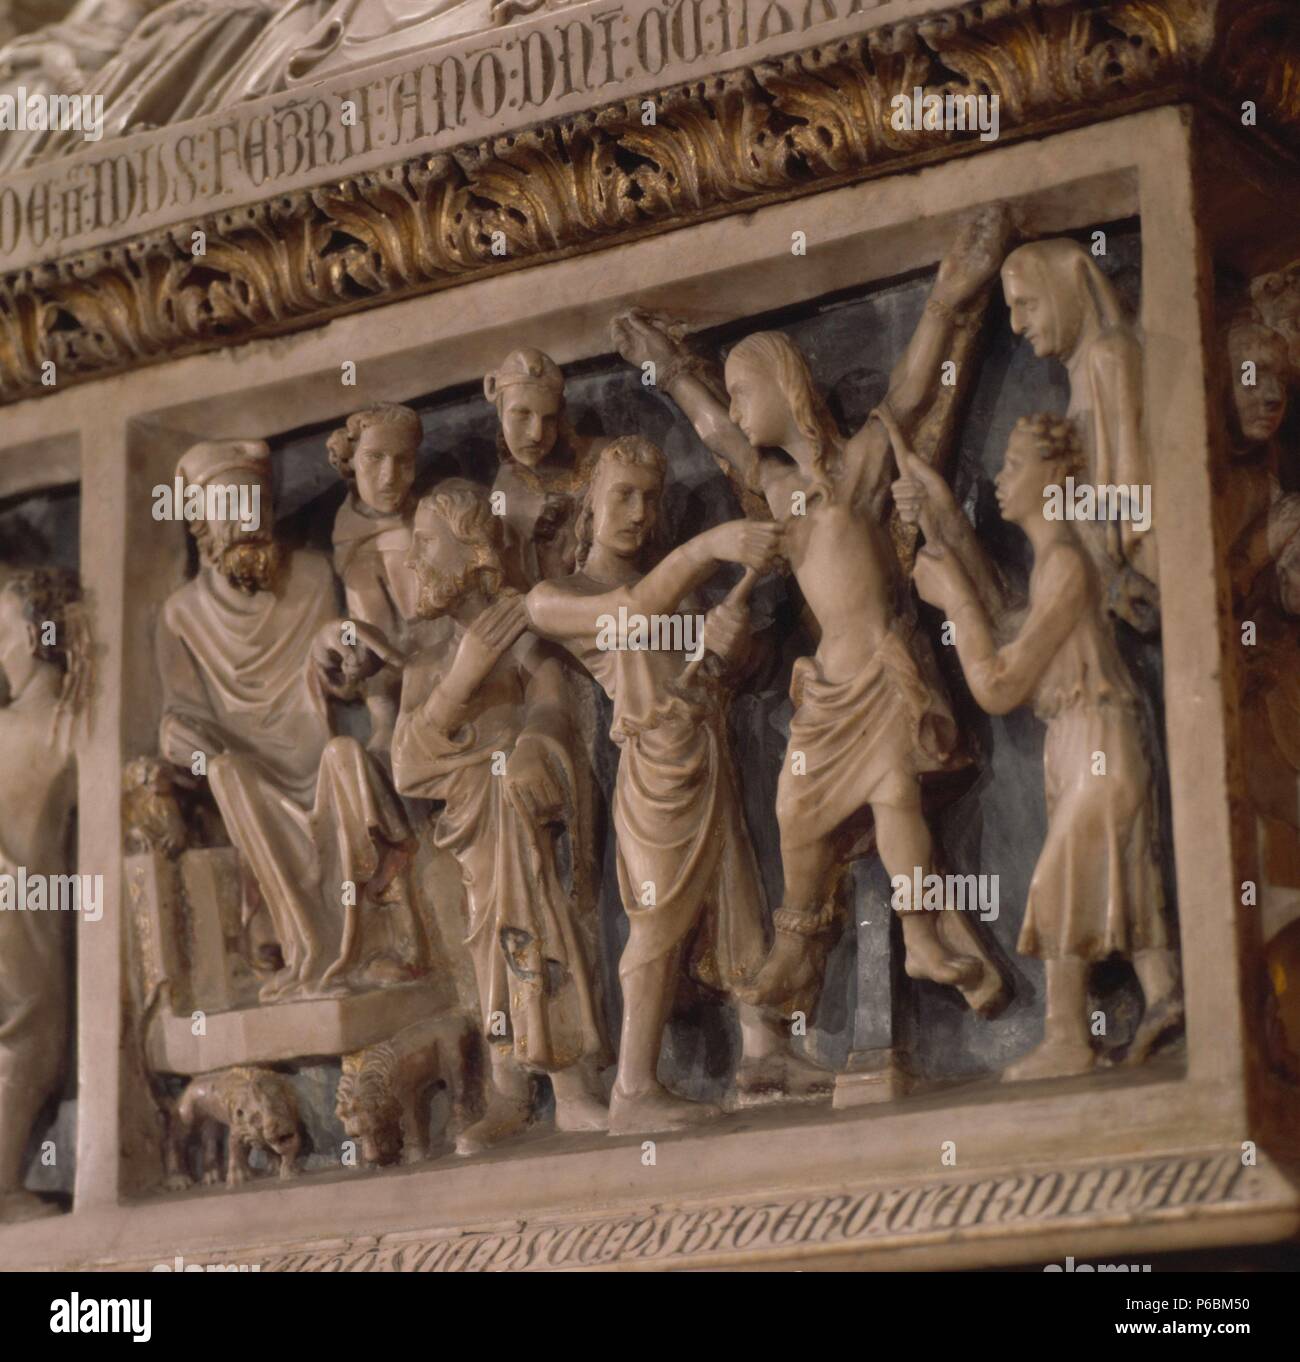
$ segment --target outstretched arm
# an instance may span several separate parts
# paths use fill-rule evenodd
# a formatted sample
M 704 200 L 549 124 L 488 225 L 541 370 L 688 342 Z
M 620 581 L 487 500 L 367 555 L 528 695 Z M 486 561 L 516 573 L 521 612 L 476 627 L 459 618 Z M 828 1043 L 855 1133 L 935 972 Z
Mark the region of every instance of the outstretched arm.
M 969 215 L 962 223 L 953 244 L 939 266 L 936 280 L 918 326 L 892 375 L 885 403 L 902 429 L 909 434 L 933 401 L 941 365 L 951 357 L 954 331 L 964 323 L 963 312 L 997 272 L 1005 257 L 1011 233 L 1011 217 L 1004 205 L 990 205 Z M 872 435 L 871 418 L 846 445 L 845 456 L 847 464 L 879 464 L 878 437 Z
M 735 520 L 713 528 L 677 548 L 639 582 L 596 595 L 580 595 L 555 582 L 542 582 L 529 593 L 526 601 L 530 626 L 541 636 L 563 641 L 596 633 L 598 618 L 624 607 L 629 611 L 646 614 L 667 613 L 675 609 L 684 597 L 704 583 L 722 563 L 732 562 L 764 572 L 779 552 L 781 533 L 776 523 Z
M 658 386 L 670 395 L 684 413 L 707 448 L 734 468 L 751 491 L 762 493 L 763 461 L 761 455 L 732 421 L 725 406 L 684 363 L 685 349 L 666 332 L 664 325 L 637 308 L 616 315 L 611 324 L 611 336 L 622 357 L 637 368 L 649 363 L 655 364 Z
M 1030 607 L 1022 629 L 1006 647 L 996 647 L 992 623 L 971 582 L 953 555 L 927 550 L 918 555 L 914 579 L 921 598 L 945 610 L 954 626 L 955 643 L 966 680 L 976 701 L 990 714 L 1004 714 L 1032 699 L 1044 673 L 1088 607 L 1086 569 L 1077 546 L 1058 546 L 1035 570 L 1031 586 Z
M 886 409 L 878 413 L 882 425 L 890 434 L 900 474 L 892 489 L 895 504 L 904 523 L 919 525 L 928 546 L 950 550 L 973 586 L 985 613 L 997 623 L 1013 604 L 1000 573 L 981 545 L 971 524 L 957 503 L 947 482 L 939 472 L 914 453 Z
M 1011 214 L 1003 203 L 977 209 L 963 220 L 951 247 L 939 265 L 936 279 L 921 320 L 901 360 L 892 372 L 887 401 L 899 422 L 907 429 L 931 403 L 941 364 L 950 356 L 954 330 L 964 322 L 963 313 L 997 274 L 1007 254 L 1012 232 Z

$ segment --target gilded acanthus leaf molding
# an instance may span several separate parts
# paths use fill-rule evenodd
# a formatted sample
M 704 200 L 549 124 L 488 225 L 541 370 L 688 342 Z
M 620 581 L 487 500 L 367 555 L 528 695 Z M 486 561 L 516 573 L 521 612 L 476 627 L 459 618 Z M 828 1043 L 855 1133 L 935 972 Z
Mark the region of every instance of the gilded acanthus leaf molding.
M 0 400 L 10 401 L 196 351 L 316 325 L 345 312 L 568 254 L 595 249 L 769 200 L 806 194 L 870 174 L 979 149 L 978 131 L 895 130 L 890 121 L 891 99 L 912 92 L 997 94 L 1002 137 L 1024 136 L 1158 102 L 1255 100 L 1270 129 L 1293 135 L 1300 121 L 1300 14 L 1280 0 L 1247 0 L 1228 6 L 1209 0 L 987 0 L 660 92 L 654 125 L 644 125 L 640 97 L 501 137 L 295 192 L 0 277 Z

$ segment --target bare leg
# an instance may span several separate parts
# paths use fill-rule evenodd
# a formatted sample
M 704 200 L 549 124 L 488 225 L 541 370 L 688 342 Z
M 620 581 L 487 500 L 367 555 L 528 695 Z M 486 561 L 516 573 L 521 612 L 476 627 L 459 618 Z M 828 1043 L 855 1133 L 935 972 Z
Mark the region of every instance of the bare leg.
M 645 1133 L 676 1130 L 711 1120 L 721 1114 L 717 1107 L 676 1096 L 658 1081 L 657 1070 L 664 1029 L 667 1021 L 680 951 L 675 950 L 630 972 L 623 979 L 624 1005 L 618 1073 L 609 1107 L 610 1133 L 615 1135 Z
M 1086 990 L 1088 962 L 1077 956 L 1045 960 L 1046 980 L 1046 1011 L 1044 1040 L 1033 1052 L 1004 1069 L 1003 1081 L 1018 1081 L 1080 1074 L 1093 1068 L 1096 1062 L 1086 1023 Z
M 931 834 L 922 814 L 918 796 L 913 804 L 873 804 L 872 811 L 875 820 L 878 852 L 890 878 L 904 877 L 910 887 L 917 870 L 923 877 L 933 872 L 933 846 Z M 983 972 L 980 962 L 972 957 L 950 955 L 938 937 L 938 917 L 917 904 L 900 911 L 905 947 L 905 970 L 909 977 L 955 986 L 973 982 Z
M 834 849 L 829 839 L 819 839 L 792 846 L 783 828 L 781 849 L 785 882 L 783 906 L 775 916 L 776 932 L 774 945 L 764 965 L 750 983 L 735 990 L 737 999 L 754 1006 L 769 1005 L 789 1016 L 796 1010 L 811 1011 L 821 983 L 829 924 L 825 903 L 833 887 L 836 864 Z
M 1136 952 L 1133 962 L 1144 995 L 1145 1005 L 1143 1017 L 1124 1058 L 1125 1065 L 1142 1063 L 1161 1038 L 1180 1027 L 1184 1019 L 1184 1007 L 1179 986 L 1177 967 L 1172 950 L 1150 949 Z

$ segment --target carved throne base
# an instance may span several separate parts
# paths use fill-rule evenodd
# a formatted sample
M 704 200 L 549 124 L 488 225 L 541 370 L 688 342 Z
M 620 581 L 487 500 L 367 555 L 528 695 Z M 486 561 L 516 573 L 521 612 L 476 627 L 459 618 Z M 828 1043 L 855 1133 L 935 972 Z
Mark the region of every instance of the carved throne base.
M 236 1065 L 272 1064 L 316 1056 L 346 1054 L 387 1039 L 407 1025 L 426 1018 L 438 1010 L 438 996 L 427 984 L 417 983 L 336 999 L 323 999 L 250 1007 L 205 1016 L 205 1034 L 194 1035 L 194 1020 L 188 1015 L 161 1016 L 150 1029 L 147 1054 L 152 1067 L 161 1073 L 196 1074 Z

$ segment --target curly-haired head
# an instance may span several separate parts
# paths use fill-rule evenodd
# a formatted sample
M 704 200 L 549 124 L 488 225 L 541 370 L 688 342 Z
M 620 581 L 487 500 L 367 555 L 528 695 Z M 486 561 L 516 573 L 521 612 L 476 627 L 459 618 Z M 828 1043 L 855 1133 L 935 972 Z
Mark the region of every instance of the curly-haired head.
M 330 463 L 347 482 L 355 480 L 353 462 L 362 437 L 366 430 L 375 427 L 395 427 L 415 451 L 423 439 L 423 427 L 419 415 L 411 408 L 395 403 L 376 403 L 349 416 L 345 427 L 333 432 L 326 441 Z
M 593 462 L 583 501 L 576 520 L 575 531 L 577 539 L 577 564 L 579 568 L 584 566 L 592 548 L 594 536 L 594 498 L 602 470 L 612 464 L 647 468 L 654 471 L 661 489 L 667 477 L 667 461 L 661 450 L 651 442 L 639 436 L 625 436 L 614 440 L 603 448 Z M 658 544 L 658 532 L 662 522 L 656 521 L 650 532 L 647 544 Z
M 1030 441 L 1040 459 L 1060 463 L 1060 477 L 1079 474 L 1085 469 L 1085 458 L 1075 425 L 1068 420 L 1049 414 L 1040 413 L 1021 417 L 1011 433 Z
M 34 653 L 40 660 L 54 664 L 66 673 L 71 663 L 70 650 L 72 642 L 68 625 L 69 614 L 83 600 L 78 576 L 69 570 L 50 567 L 38 567 L 16 571 L 0 580 L 0 590 L 16 594 L 19 599 L 23 618 L 34 627 Z
M 493 514 L 489 494 L 481 485 L 465 479 L 448 477 L 418 502 L 413 529 L 417 538 L 414 558 L 421 581 L 418 613 L 427 618 L 448 609 L 468 591 L 478 589 L 489 598 L 496 596 L 505 584 L 506 577 L 503 561 L 504 534 L 501 517 Z M 418 541 L 420 536 L 433 533 L 438 522 L 444 525 L 454 539 L 471 550 L 468 561 L 462 570 L 449 577 L 437 578 L 429 565 L 421 560 Z

